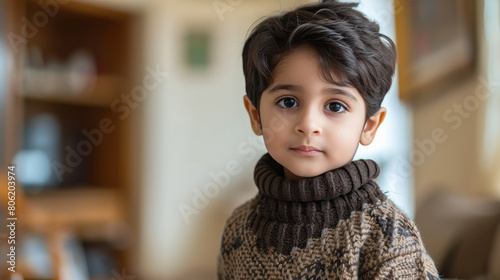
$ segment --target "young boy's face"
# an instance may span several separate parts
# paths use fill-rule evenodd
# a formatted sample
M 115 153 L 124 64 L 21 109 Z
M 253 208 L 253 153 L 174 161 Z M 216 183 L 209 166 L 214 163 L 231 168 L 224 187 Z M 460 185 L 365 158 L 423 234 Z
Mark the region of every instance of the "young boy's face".
M 257 111 L 246 95 L 244 102 L 251 119 L 253 131 L 258 135 L 263 135 L 264 141 L 269 154 L 284 167 L 285 177 L 289 179 L 300 179 L 304 177 L 313 177 L 346 164 L 352 160 L 359 144 L 367 145 L 371 143 L 379 126 L 385 117 L 386 109 L 382 108 L 365 122 L 365 105 L 362 97 L 355 87 L 341 87 L 327 82 L 322 76 L 319 66 L 319 57 L 313 49 L 303 47 L 293 51 L 283 59 L 279 63 L 272 72 L 273 82 L 262 94 L 260 102 L 260 119 Z

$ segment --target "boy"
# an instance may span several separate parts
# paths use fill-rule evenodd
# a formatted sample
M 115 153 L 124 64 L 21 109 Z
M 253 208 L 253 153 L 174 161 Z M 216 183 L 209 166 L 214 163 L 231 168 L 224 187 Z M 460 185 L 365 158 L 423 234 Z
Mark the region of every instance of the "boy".
M 396 63 L 396 49 L 392 40 L 379 32 L 379 26 L 354 9 L 356 4 L 324 0 L 323 2 L 303 6 L 282 15 L 268 18 L 256 26 L 245 43 L 243 50 L 243 68 L 246 81 L 246 94 L 244 104 L 250 117 L 252 129 L 258 136 L 262 135 L 268 152 L 257 163 L 253 177 L 260 192 L 255 197 L 235 209 L 224 228 L 218 262 L 218 279 L 439 279 L 438 273 L 432 260 L 426 252 L 415 224 L 383 194 L 374 179 L 379 175 L 379 166 L 372 160 L 352 160 L 359 144 L 370 145 L 387 112 L 380 104 L 391 85 Z

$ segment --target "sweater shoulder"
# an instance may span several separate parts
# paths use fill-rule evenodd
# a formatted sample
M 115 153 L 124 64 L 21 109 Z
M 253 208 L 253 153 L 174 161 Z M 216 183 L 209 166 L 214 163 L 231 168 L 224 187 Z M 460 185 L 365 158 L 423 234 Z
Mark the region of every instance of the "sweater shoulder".
M 395 259 L 402 258 L 409 258 L 413 261 L 422 263 L 425 270 L 437 275 L 437 271 L 433 262 L 426 250 L 421 238 L 420 233 L 415 223 L 391 200 L 388 197 L 385 201 L 367 206 L 362 212 L 361 227 L 363 232 L 370 232 L 370 234 L 365 235 L 364 246 L 361 253 L 365 261 L 362 266 L 361 271 L 366 271 L 374 269 L 378 266 Z
M 416 225 L 391 199 L 387 198 L 385 201 L 365 206 L 363 210 L 355 214 L 361 215 L 360 219 L 362 228 L 378 234 L 377 236 L 385 242 L 386 248 L 396 248 L 400 247 L 405 248 L 405 250 L 412 248 L 416 250 L 423 250 L 424 248 L 421 239 L 420 233 Z
M 251 211 L 252 207 L 255 202 L 255 197 L 248 200 L 235 208 L 227 219 L 224 225 L 223 234 L 224 236 L 228 236 L 229 234 L 236 235 L 242 234 L 242 230 L 244 230 L 244 226 Z
M 407 238 L 412 237 L 420 239 L 420 234 L 416 225 L 413 220 L 408 217 L 391 199 L 388 198 L 383 202 L 375 204 L 365 210 L 372 221 L 371 224 L 383 232 L 383 233 L 393 237 L 398 236 Z

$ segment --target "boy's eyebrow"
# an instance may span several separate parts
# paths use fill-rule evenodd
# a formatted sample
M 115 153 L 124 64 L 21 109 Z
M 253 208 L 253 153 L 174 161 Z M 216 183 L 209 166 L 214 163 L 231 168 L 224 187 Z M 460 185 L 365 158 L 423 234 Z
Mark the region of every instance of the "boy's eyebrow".
M 331 88 L 327 87 L 323 89 L 323 92 L 334 94 L 344 95 L 345 96 L 355 101 L 356 102 L 358 101 L 356 97 L 350 92 L 339 88 Z M 277 91 L 281 90 L 298 91 L 302 89 L 302 87 L 297 85 L 285 84 L 278 84 L 269 90 L 268 93 L 271 94 Z

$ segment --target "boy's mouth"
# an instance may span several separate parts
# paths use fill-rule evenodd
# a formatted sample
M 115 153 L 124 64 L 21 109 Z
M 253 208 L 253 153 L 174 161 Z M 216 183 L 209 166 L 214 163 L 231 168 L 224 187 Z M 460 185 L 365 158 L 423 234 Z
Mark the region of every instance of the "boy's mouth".
M 322 153 L 318 148 L 311 146 L 298 146 L 290 149 L 298 154 L 305 156 L 316 156 Z
M 308 147 L 306 148 L 291 148 L 291 150 L 300 155 L 305 156 L 317 156 L 323 153 L 323 152 L 313 147 Z
M 301 145 L 303 146 L 300 146 L 292 148 L 292 150 L 300 150 L 306 152 L 311 152 L 315 151 L 317 152 L 321 152 L 320 150 L 315 147 L 311 146 L 307 146 Z

